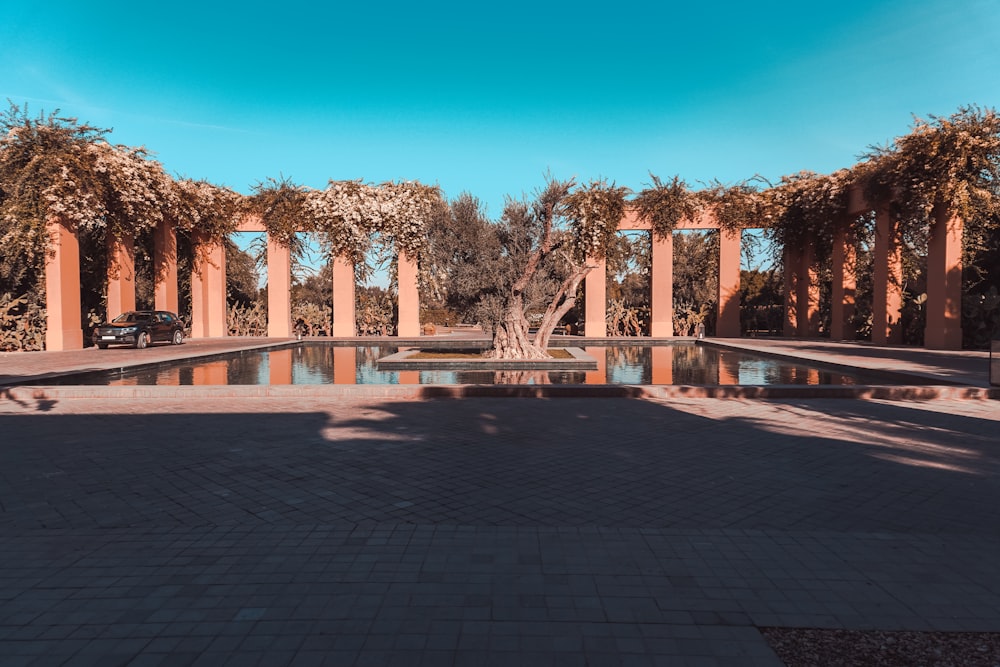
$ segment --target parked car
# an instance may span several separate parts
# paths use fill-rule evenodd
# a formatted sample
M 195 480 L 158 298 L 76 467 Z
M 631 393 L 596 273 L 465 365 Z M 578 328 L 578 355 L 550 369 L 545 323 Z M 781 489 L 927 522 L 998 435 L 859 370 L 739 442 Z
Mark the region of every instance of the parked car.
M 184 336 L 184 326 L 182 320 L 173 312 L 144 310 L 126 312 L 113 319 L 111 322 L 98 325 L 93 332 L 93 340 L 99 349 L 105 349 L 111 344 L 128 344 L 140 349 L 146 347 L 151 343 L 159 341 L 169 342 L 175 345 L 182 344 Z

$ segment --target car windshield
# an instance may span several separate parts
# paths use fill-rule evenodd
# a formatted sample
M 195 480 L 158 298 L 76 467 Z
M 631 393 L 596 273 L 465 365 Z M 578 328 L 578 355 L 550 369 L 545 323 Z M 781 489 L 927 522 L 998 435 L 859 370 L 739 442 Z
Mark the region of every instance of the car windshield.
M 118 324 L 123 324 L 147 321 L 150 319 L 150 313 L 130 312 L 126 312 L 113 319 L 111 323 Z

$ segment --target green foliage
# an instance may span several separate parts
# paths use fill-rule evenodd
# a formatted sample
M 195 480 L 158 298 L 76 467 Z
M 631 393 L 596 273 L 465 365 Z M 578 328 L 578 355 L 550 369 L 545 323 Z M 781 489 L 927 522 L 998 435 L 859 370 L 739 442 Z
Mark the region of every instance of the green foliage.
M 38 351 L 43 349 L 46 330 L 45 313 L 38 301 L 30 295 L 25 295 L 15 298 L 9 293 L 5 293 L 0 296 L 0 351 Z
M 689 190 L 688 185 L 677 175 L 667 182 L 663 182 L 657 175 L 650 174 L 653 183 L 638 193 L 633 202 L 639 213 L 640 217 L 648 221 L 652 228 L 654 235 L 661 238 L 672 232 L 682 219 L 694 219 L 700 209 L 699 198 Z
M 227 330 L 229 336 L 266 336 L 268 331 L 266 306 L 261 300 L 248 304 L 237 303 L 229 306 L 227 310 Z

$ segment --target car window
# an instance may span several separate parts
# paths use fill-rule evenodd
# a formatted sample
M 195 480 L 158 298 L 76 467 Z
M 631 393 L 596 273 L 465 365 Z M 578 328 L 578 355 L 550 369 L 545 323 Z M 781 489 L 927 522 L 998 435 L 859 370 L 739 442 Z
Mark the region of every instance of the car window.
M 126 312 L 113 319 L 112 322 L 116 324 L 127 323 L 133 322 L 137 321 L 137 313 L 129 311 L 131 312 Z

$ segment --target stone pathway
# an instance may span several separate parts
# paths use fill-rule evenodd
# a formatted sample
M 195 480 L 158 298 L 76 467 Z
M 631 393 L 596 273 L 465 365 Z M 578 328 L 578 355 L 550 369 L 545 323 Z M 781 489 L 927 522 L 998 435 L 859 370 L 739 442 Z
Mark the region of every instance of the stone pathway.
M 483 398 L 410 401 L 345 397 L 271 397 L 0 400 L 0 665 L 660 665 L 781 665 L 756 628 L 762 626 L 1000 631 L 1000 446 L 997 401 L 722 400 L 538 399 Z

